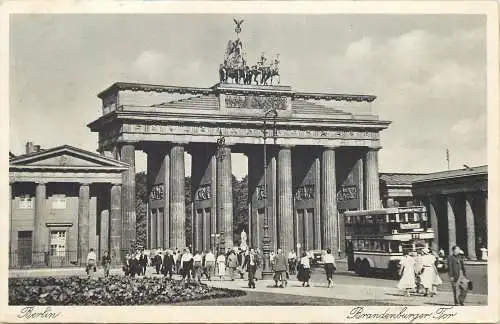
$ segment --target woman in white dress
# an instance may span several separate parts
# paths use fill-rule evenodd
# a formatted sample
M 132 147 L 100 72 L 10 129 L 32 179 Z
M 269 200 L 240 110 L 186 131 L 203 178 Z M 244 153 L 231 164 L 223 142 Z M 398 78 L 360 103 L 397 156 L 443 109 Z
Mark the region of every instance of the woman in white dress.
M 217 264 L 218 272 L 220 279 L 223 279 L 224 275 L 225 277 L 226 259 L 224 254 L 219 254 L 216 260 Z
M 425 288 L 425 292 L 424 296 L 428 296 L 430 292 L 431 297 L 435 295 L 437 290 L 438 285 L 442 284 L 442 281 L 438 274 L 438 272 L 435 266 L 435 262 L 436 260 L 435 256 L 431 254 L 428 248 L 422 250 L 423 254 L 422 259 L 422 264 L 421 285 Z
M 415 276 L 415 261 L 414 257 L 407 253 L 400 261 L 400 270 L 399 275 L 400 273 L 401 278 L 397 286 L 401 290 L 405 291 L 406 296 L 410 296 L 410 290 L 415 289 L 416 285 Z

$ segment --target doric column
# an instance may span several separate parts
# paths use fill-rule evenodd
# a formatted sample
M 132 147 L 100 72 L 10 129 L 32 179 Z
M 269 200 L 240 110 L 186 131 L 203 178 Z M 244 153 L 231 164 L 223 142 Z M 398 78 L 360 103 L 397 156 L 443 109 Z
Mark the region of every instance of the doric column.
M 321 173 L 322 177 L 321 181 L 322 191 L 322 214 L 321 214 L 323 230 L 322 231 L 323 234 L 322 247 L 324 249 L 330 248 L 334 254 L 338 249 L 338 240 L 337 233 L 338 221 L 336 195 L 336 177 L 335 148 L 331 147 L 326 147 L 322 154 L 322 166 Z
M 151 221 L 149 222 L 151 223 L 150 232 L 151 247 L 152 249 L 156 249 L 160 246 L 158 246 L 157 235 L 157 210 L 155 209 L 150 209 L 150 214 L 149 216 Z
M 224 246 L 227 248 L 233 248 L 233 224 L 232 219 L 233 215 L 232 192 L 232 179 L 231 156 L 231 151 L 230 147 L 225 146 L 220 148 L 219 156 L 217 158 L 217 182 L 216 180 L 217 192 L 216 196 L 217 202 L 217 214 L 218 232 L 224 231 Z
M 456 232 L 455 213 L 454 206 L 455 202 L 455 198 L 452 196 L 448 196 L 446 197 L 447 201 L 447 209 L 448 229 L 448 233 L 449 253 L 453 252 L 452 251 L 452 247 L 456 244 Z
M 278 177 L 278 226 L 279 246 L 285 253 L 294 247 L 293 224 L 293 205 L 292 181 L 291 158 L 291 147 L 280 147 L 278 154 L 277 169 Z
M 46 252 L 47 240 L 45 227 L 46 199 L 46 184 L 42 182 L 36 183 L 35 198 L 35 217 L 34 221 L 33 242 L 33 263 L 38 264 L 44 263 L 44 252 Z
M 378 164 L 378 149 L 370 149 L 366 154 L 365 166 L 366 174 L 366 209 L 376 209 L 381 208 L 380 199 L 379 181 Z
M 364 189 L 364 168 L 363 157 L 361 157 L 356 161 L 355 168 L 357 168 L 358 180 L 357 186 L 358 186 L 359 207 L 360 211 L 361 210 L 365 209 L 365 203 L 364 196 L 365 198 Z
M 439 250 L 439 234 L 438 219 L 436 211 L 437 205 L 437 197 L 435 196 L 429 196 L 429 217 L 432 229 L 434 234 L 434 238 L 432 244 L 432 250 L 437 251 Z
M 315 176 L 315 195 L 314 200 L 315 198 L 314 221 L 314 243 L 313 245 L 315 250 L 321 249 L 321 213 L 321 170 L 321 161 L 319 156 L 316 156 L 314 160 Z
M 109 228 L 110 214 L 108 209 L 105 209 L 101 211 L 100 216 L 100 231 L 99 235 L 100 245 L 100 255 L 102 256 L 104 251 L 108 251 L 109 253 Z
M 475 225 L 475 217 L 474 212 L 472 207 L 473 205 L 473 194 L 465 194 L 465 215 L 466 219 L 467 247 L 467 254 L 468 258 L 472 260 L 476 260 L 476 248 Z
M 89 251 L 89 214 L 90 192 L 89 183 L 81 183 L 79 189 L 78 212 L 78 263 L 81 265 L 86 262 L 86 256 Z
M 131 249 L 132 242 L 136 243 L 136 215 L 135 210 L 136 206 L 135 199 L 135 146 L 129 143 L 122 145 L 120 155 L 121 160 L 129 165 L 128 170 L 123 173 L 122 204 L 122 213 L 123 217 L 122 228 L 122 249 Z
M 122 254 L 121 238 L 122 234 L 122 223 L 121 202 L 122 196 L 121 189 L 121 185 L 117 184 L 112 184 L 110 192 L 110 202 L 111 206 L 110 211 L 110 224 L 109 234 L 110 232 L 109 244 L 110 256 L 114 264 L 121 264 L 123 255 Z
M 186 216 L 185 209 L 185 174 L 184 151 L 184 147 L 182 144 L 174 143 L 171 149 L 170 158 L 170 187 L 171 199 L 170 206 L 171 224 L 170 247 L 182 249 L 186 246 L 185 231 L 185 220 Z

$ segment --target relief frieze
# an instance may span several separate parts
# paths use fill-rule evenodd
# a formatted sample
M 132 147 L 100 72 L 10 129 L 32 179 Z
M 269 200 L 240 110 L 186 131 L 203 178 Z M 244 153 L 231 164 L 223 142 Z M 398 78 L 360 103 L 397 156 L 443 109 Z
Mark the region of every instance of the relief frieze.
M 287 97 L 263 96 L 254 96 L 232 95 L 226 95 L 225 100 L 225 104 L 226 108 L 233 109 L 250 109 L 267 110 L 271 109 L 282 110 L 286 110 L 287 106 Z
M 123 124 L 123 132 L 142 133 L 149 133 L 171 135 L 196 135 L 213 136 L 218 137 L 222 131 L 223 136 L 246 137 L 257 137 L 262 138 L 263 132 L 261 127 L 252 128 L 242 127 L 214 127 L 206 126 L 176 125 L 153 125 L 131 124 Z M 339 130 L 315 130 L 293 129 L 278 129 L 275 134 L 279 138 L 329 139 L 355 140 L 360 139 L 364 140 L 369 139 L 375 140 L 379 138 L 378 132 L 368 132 L 349 130 L 350 131 Z M 114 128 L 111 130 L 107 130 L 100 133 L 105 138 L 110 138 L 120 135 L 121 128 Z M 268 125 L 267 136 L 269 138 L 273 136 L 272 126 Z

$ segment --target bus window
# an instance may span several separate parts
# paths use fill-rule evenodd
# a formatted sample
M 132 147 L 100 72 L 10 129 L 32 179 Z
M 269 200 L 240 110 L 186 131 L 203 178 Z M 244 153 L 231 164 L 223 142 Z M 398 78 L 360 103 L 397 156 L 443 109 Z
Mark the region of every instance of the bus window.
M 422 212 L 421 215 L 422 222 L 423 221 L 428 221 L 427 214 L 426 212 Z
M 414 212 L 413 214 L 413 218 L 414 222 L 416 222 L 420 221 L 419 213 L 418 212 Z
M 399 223 L 400 221 L 400 214 L 398 213 L 396 213 L 396 222 Z
M 391 241 L 389 242 L 390 250 L 393 252 L 397 252 L 399 249 L 399 242 L 397 241 Z

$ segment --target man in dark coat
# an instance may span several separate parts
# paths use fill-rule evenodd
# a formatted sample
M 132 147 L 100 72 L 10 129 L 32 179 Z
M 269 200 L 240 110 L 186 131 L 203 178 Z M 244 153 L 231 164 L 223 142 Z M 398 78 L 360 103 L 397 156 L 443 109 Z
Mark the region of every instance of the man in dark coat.
M 144 276 L 145 276 L 146 272 L 146 268 L 148 263 L 148 258 L 146 254 L 144 254 L 144 251 L 141 251 L 141 255 L 139 259 L 140 268 L 141 268 L 140 274 Z
M 448 272 L 450 280 L 452 287 L 454 299 L 454 304 L 463 306 L 467 294 L 468 288 L 468 279 L 466 279 L 466 273 L 463 260 L 460 254 L 462 252 L 459 246 L 453 246 L 452 250 L 452 254 L 448 258 Z
M 275 287 L 279 286 L 278 285 L 278 281 L 281 280 L 281 283 L 279 287 L 282 288 L 286 287 L 287 283 L 286 277 L 288 270 L 288 263 L 287 256 L 285 256 L 282 250 L 283 249 L 278 249 L 273 261 L 273 267 L 274 275 Z
M 173 269 L 175 265 L 174 259 L 172 254 L 169 253 L 171 252 L 167 250 L 163 260 L 162 272 L 166 278 L 167 274 L 169 275 L 169 278 L 171 281 L 172 277 Z
M 246 269 L 248 273 L 248 287 L 251 288 L 255 288 L 255 274 L 257 269 L 258 263 L 258 257 L 253 248 L 251 248 L 249 252 L 245 257 L 243 265 L 242 264 L 242 269 L 246 268 Z
M 160 274 L 160 272 L 162 264 L 162 258 L 161 253 L 162 252 L 158 251 L 157 252 L 153 259 L 156 272 L 156 274 Z

